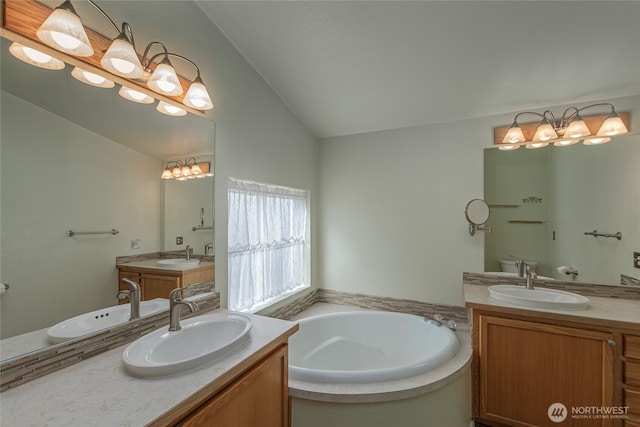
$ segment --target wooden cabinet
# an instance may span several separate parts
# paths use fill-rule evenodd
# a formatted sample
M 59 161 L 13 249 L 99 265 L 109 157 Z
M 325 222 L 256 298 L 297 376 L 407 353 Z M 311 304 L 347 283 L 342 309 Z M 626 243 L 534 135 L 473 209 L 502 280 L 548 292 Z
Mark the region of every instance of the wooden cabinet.
M 620 420 L 596 417 L 579 417 L 572 413 L 572 408 L 601 407 L 614 407 L 615 366 L 614 335 L 606 332 L 539 322 L 535 319 L 515 318 L 489 312 L 480 312 L 474 309 L 473 322 L 473 357 L 474 388 L 473 411 L 475 418 L 482 423 L 500 426 L 608 426 L 619 425 Z M 553 403 L 563 404 L 566 418 L 561 425 L 557 422 L 562 410 L 556 410 L 554 422 L 548 412 Z
M 187 427 L 204 427 L 208 426 L 241 427 L 257 426 L 264 427 L 287 427 L 289 422 L 288 375 L 287 346 L 285 345 L 272 353 L 203 404 L 177 425 Z
M 628 416 L 625 421 L 625 427 L 640 427 L 640 336 L 628 335 L 623 335 L 623 382 L 624 406 L 628 407 Z
M 122 264 L 117 266 L 118 270 L 118 290 L 130 289 L 128 285 L 121 280 L 125 277 L 140 284 L 141 288 L 141 300 L 148 300 L 156 298 L 168 298 L 171 291 L 176 288 L 189 286 L 190 285 L 214 280 L 214 268 L 213 264 L 209 264 L 199 267 L 186 270 L 168 270 L 131 266 Z M 129 303 L 125 300 L 120 300 L 120 303 Z

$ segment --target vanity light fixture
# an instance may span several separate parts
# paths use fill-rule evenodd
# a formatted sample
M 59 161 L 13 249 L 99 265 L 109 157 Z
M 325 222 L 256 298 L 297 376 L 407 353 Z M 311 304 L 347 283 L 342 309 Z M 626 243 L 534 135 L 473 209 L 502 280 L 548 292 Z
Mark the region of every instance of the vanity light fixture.
M 9 48 L 10 53 L 15 57 L 28 64 L 38 67 L 51 70 L 59 70 L 65 68 L 65 63 L 49 55 L 32 48 L 28 47 L 14 41 Z
M 10 50 L 15 57 L 31 65 L 49 69 L 61 69 L 65 67 L 64 61 L 82 66 L 67 55 L 77 56 L 80 62 L 91 65 L 85 70 L 74 68 L 72 75 L 82 82 L 100 87 L 114 87 L 114 80 L 122 85 L 119 91 L 121 96 L 134 102 L 152 104 L 157 98 L 161 101 L 156 108 L 162 113 L 175 116 L 185 116 L 188 110 L 196 115 L 213 108 L 212 99 L 202 79 L 198 66 L 192 61 L 180 55 L 169 52 L 161 42 L 152 42 L 147 45 L 142 56 L 138 55 L 131 26 L 125 22 L 119 28 L 107 14 L 92 0 L 85 0 L 105 18 L 118 34 L 114 39 L 109 39 L 84 27 L 79 16 L 70 0 L 66 0 L 53 10 L 33 0 L 5 0 L 1 3 L 5 19 L 1 25 L 8 30 L 8 38 L 20 42 L 12 44 Z M 192 82 L 178 75 L 170 61 L 170 57 L 180 59 L 191 64 L 196 69 L 196 77 Z M 150 48 L 157 45 L 162 46 L 162 53 L 149 57 Z M 42 44 L 64 53 L 53 57 L 54 53 Z M 145 91 L 144 86 L 160 95 L 154 96 L 150 91 Z M 120 80 L 116 76 L 128 79 L 130 84 Z M 43 52 L 37 50 L 41 45 Z M 102 67 L 106 72 L 100 72 Z
M 198 163 L 194 156 L 183 161 L 180 160 L 167 162 L 166 166 L 162 173 L 161 178 L 166 180 L 173 179 L 184 181 L 189 179 L 202 178 L 213 176 L 213 174 L 210 169 L 210 162 L 204 162 Z
M 515 116 L 512 125 L 508 128 L 495 128 L 494 143 L 501 150 L 515 150 L 521 145 L 525 145 L 527 149 L 532 149 L 544 147 L 552 143 L 556 146 L 565 146 L 574 144 L 582 140 L 584 145 L 593 145 L 602 144 L 610 141 L 611 137 L 628 133 L 629 113 L 622 113 L 618 115 L 613 105 L 609 103 L 598 103 L 581 108 L 569 107 L 563 113 L 561 119 L 557 120 L 551 111 L 547 110 L 541 114 L 536 112 L 521 112 Z M 608 115 L 593 116 L 583 118 L 580 113 L 587 109 L 605 106 L 610 108 Z M 542 119 L 538 124 L 520 125 L 518 121 L 519 117 L 526 114 L 535 115 Z M 533 136 L 529 139 L 525 136 L 525 132 L 530 135 L 535 128 Z M 596 133 L 591 130 L 598 129 Z
M 114 82 L 94 73 L 84 70 L 78 67 L 76 67 L 72 70 L 71 75 L 76 79 L 84 83 L 95 87 L 104 88 L 111 88 L 115 86 Z

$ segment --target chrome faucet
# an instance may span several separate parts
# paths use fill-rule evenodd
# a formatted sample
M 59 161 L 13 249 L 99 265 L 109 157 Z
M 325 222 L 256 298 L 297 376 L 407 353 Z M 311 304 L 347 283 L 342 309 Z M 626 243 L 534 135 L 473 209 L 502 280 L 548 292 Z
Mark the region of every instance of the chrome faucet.
M 141 289 L 139 284 L 125 277 L 124 276 L 121 280 L 125 282 L 129 285 L 129 290 L 122 290 L 118 292 L 117 299 L 128 298 L 130 303 L 130 320 L 134 320 L 140 318 L 140 299 Z
M 180 320 L 180 314 L 181 306 L 184 305 L 188 307 L 191 313 L 198 311 L 199 309 L 198 305 L 195 302 L 182 300 L 181 297 L 182 288 L 176 288 L 171 291 L 169 300 L 170 306 L 170 324 L 169 331 L 178 331 L 181 329 Z
M 190 260 L 190 249 L 191 249 L 190 245 L 187 245 L 185 249 L 185 254 L 186 260 Z
M 517 258 L 515 262 L 516 270 L 517 268 L 518 277 L 524 277 L 525 275 L 525 268 L 526 264 L 524 262 L 521 258 Z
M 537 275 L 535 271 L 531 266 L 527 264 L 526 267 L 526 289 L 533 290 L 534 288 L 533 279 L 537 279 Z

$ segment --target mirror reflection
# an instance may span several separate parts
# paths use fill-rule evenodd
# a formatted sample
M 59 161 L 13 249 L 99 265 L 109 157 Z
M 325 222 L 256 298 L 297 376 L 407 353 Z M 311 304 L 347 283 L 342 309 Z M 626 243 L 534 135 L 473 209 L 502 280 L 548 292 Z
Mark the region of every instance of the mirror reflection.
M 485 199 L 491 208 L 491 216 L 488 222 L 494 232 L 485 236 L 485 272 L 513 271 L 517 258 L 534 265 L 539 275 L 567 281 L 573 280 L 590 283 L 621 284 L 622 275 L 638 280 L 640 276 L 640 270 L 633 268 L 633 253 L 640 245 L 640 193 L 634 183 L 640 182 L 640 147 L 635 136 L 624 136 L 602 146 L 586 146 L 579 144 L 566 147 L 548 147 L 536 150 L 522 149 L 510 152 L 491 149 L 484 150 L 484 171 Z M 621 233 L 622 239 L 588 235 L 593 229 L 606 233 Z
M 122 286 L 115 262 L 151 254 L 151 260 L 163 251 L 178 251 L 175 258 L 182 258 L 188 244 L 194 257 L 214 256 L 213 178 L 175 182 L 161 181 L 160 176 L 167 161 L 194 157 L 213 166 L 214 124 L 199 116 L 168 117 L 147 106 L 126 101 L 113 90 L 87 86 L 70 77 L 68 72 L 57 72 L 29 66 L 6 54 L 10 42 L 2 39 L 1 85 L 0 232 L 0 280 L 12 286 L 1 298 L 1 338 L 19 341 L 40 330 L 41 341 L 24 352 L 49 344 L 43 331 L 54 324 L 81 314 L 119 305 L 117 295 Z M 68 237 L 67 232 L 103 231 L 117 229 L 117 234 L 87 234 Z M 177 284 L 174 268 L 173 275 L 167 286 Z M 142 300 L 150 300 L 156 296 L 147 297 L 142 289 Z

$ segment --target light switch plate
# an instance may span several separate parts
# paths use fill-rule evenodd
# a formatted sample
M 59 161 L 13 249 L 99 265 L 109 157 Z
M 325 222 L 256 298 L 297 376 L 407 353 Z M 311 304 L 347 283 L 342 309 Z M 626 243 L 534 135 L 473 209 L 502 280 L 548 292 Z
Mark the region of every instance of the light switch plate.
M 176 245 L 182 245 L 183 243 L 183 236 L 180 236 L 176 237 Z
M 131 242 L 131 249 L 140 249 L 141 247 L 141 239 L 132 239 Z
M 640 268 L 640 252 L 634 252 L 634 258 L 633 256 L 634 262 L 634 267 L 636 268 Z

